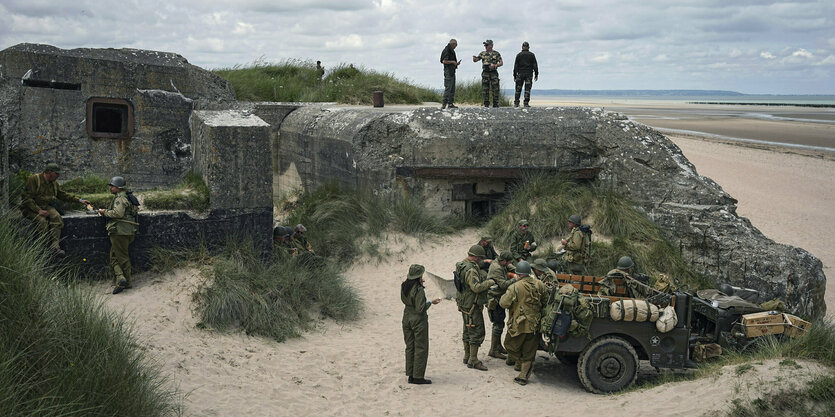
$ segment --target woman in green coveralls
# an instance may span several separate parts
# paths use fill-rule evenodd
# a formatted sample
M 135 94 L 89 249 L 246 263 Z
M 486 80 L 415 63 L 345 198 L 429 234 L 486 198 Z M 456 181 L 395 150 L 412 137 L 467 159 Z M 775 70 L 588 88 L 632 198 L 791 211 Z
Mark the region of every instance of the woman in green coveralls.
M 422 265 L 414 264 L 410 266 L 406 281 L 401 284 L 401 299 L 405 306 L 403 315 L 402 324 L 406 347 L 405 351 L 406 361 L 406 372 L 409 384 L 431 384 L 431 380 L 424 378 L 428 355 L 429 339 L 427 310 L 431 305 L 440 303 L 439 297 L 429 302 L 425 295 L 423 274 L 425 269 Z

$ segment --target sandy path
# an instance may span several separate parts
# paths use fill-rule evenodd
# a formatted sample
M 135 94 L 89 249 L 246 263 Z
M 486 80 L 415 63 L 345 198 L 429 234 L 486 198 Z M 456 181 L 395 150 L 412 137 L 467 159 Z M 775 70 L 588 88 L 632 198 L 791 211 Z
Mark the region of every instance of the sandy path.
M 364 299 L 366 308 L 358 322 L 340 324 L 324 320 L 316 331 L 283 343 L 237 334 L 221 334 L 196 328 L 191 306 L 192 294 L 204 279 L 196 270 L 188 269 L 160 276 L 137 275 L 135 288 L 117 296 L 103 296 L 110 307 L 124 310 L 136 323 L 135 328 L 151 354 L 162 362 L 164 369 L 186 395 L 185 414 L 194 416 L 369 415 L 498 415 L 526 411 L 536 415 L 549 415 L 593 412 L 599 414 L 701 415 L 710 409 L 725 410 L 733 397 L 757 392 L 753 387 L 782 380 L 802 383 L 809 375 L 824 371 L 816 364 L 802 363 L 803 369 L 782 366 L 771 360 L 738 378 L 730 368 L 716 379 L 671 384 L 648 390 L 613 396 L 600 396 L 587 393 L 580 387 L 575 369 L 539 353 L 530 385 L 523 387 L 511 382 L 516 373 L 500 361 L 486 356 L 486 349 L 479 352 L 490 370 L 484 373 L 466 368 L 461 362 L 460 317 L 453 301 L 445 301 L 430 309 L 430 354 L 427 375 L 435 384 L 428 386 L 408 385 L 403 374 L 403 344 L 400 323 L 402 308 L 399 298 L 399 285 L 410 263 L 421 262 L 433 273 L 448 275 L 468 246 L 476 241 L 476 230 L 431 244 L 407 238 L 392 239 L 390 247 L 413 248 L 409 256 L 392 256 L 386 263 L 357 265 L 348 272 L 348 278 Z M 430 283 L 427 287 L 428 297 L 442 296 L 438 287 Z M 653 373 L 652 367 L 642 373 Z
M 832 273 L 835 262 L 835 243 L 832 238 L 835 234 L 835 162 L 830 158 L 813 157 L 792 153 L 778 147 L 766 150 L 683 137 L 671 137 L 697 169 L 698 173 L 711 178 L 738 201 L 738 214 L 747 218 L 767 236 L 778 242 L 804 248 L 821 260 L 828 280 L 825 298 L 829 316 L 835 315 L 835 278 Z

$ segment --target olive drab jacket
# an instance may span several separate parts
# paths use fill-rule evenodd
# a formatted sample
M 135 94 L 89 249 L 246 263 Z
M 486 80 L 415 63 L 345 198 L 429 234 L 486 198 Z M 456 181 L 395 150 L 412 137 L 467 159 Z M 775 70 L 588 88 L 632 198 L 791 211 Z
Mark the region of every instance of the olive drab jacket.
M 538 329 L 540 324 L 541 312 L 543 303 L 547 302 L 546 298 L 548 293 L 548 290 L 544 283 L 530 276 L 525 276 L 510 286 L 500 300 L 500 305 L 508 310 L 508 334 L 513 337 L 523 334 L 530 333 L 535 333 Z
M 137 219 L 138 207 L 132 204 L 129 200 L 125 190 L 120 190 L 113 198 L 108 209 L 102 214 L 107 218 L 106 229 L 109 235 L 134 235 L 138 227 Z
M 423 286 L 416 283 L 407 294 L 401 293 L 401 300 L 405 306 L 404 309 L 404 321 L 408 318 L 420 318 L 427 317 L 427 311 L 431 306 L 431 302 L 426 299 L 425 290 Z
M 487 302 L 487 291 L 495 282 L 483 276 L 477 263 L 471 261 L 466 258 L 457 264 L 457 269 L 459 274 L 464 282 L 463 291 L 457 293 L 456 300 L 459 308 L 468 311 L 473 305 L 484 306 Z
M 37 212 L 47 206 L 55 199 L 70 202 L 74 202 L 79 201 L 79 197 L 61 190 L 60 186 L 57 181 L 48 182 L 42 173 L 29 176 L 26 181 L 24 189 L 21 195 L 21 202 L 20 209 L 26 211 Z
M 491 265 L 487 274 L 487 280 L 492 279 L 499 288 L 500 292 L 504 292 L 510 284 L 516 282 L 508 277 L 508 273 L 514 269 L 513 265 L 510 263 L 503 267 L 498 261 L 494 261 Z
M 514 234 L 510 246 L 510 250 L 513 255 L 514 259 L 529 259 L 532 251 L 530 244 L 537 241 L 530 229 L 525 233 L 523 233 L 517 229 Z
M 558 286 L 558 280 L 557 276 L 555 272 L 549 268 L 546 268 L 546 270 L 542 272 L 537 271 L 537 278 L 549 287 L 553 288 Z
M 580 264 L 587 264 L 589 259 L 588 248 L 588 239 L 579 227 L 573 227 L 566 240 L 565 251 L 566 249 L 565 260 L 568 262 Z

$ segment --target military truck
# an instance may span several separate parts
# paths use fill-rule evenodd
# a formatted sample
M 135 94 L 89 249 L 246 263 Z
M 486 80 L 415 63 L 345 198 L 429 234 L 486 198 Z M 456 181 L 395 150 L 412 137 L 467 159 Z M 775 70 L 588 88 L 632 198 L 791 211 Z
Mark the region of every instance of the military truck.
M 557 274 L 560 285 L 571 284 L 580 291 L 580 297 L 587 297 L 592 303 L 594 316 L 588 330 L 588 337 L 569 336 L 558 339 L 554 355 L 563 363 L 576 363 L 579 379 L 588 391 L 599 394 L 620 391 L 633 383 L 637 377 L 640 360 L 648 360 L 654 368 L 680 369 L 696 365 L 690 360 L 691 338 L 691 296 L 683 292 L 676 292 L 669 298 L 669 303 L 674 306 L 679 323 L 670 331 L 664 334 L 658 331 L 654 322 L 615 321 L 609 317 L 609 304 L 621 300 L 629 300 L 624 283 L 619 279 L 615 279 L 616 291 L 614 296 L 596 296 L 602 277 Z M 540 348 L 548 350 L 545 336 L 540 344 Z
M 544 335 L 539 348 L 551 352 L 563 363 L 576 364 L 580 381 L 587 390 L 594 393 L 609 393 L 624 389 L 636 380 L 640 360 L 648 360 L 655 369 L 684 369 L 698 366 L 690 356 L 696 344 L 717 344 L 724 348 L 743 350 L 757 343 L 763 336 L 796 337 L 808 330 L 812 324 L 793 315 L 774 311 L 765 311 L 756 304 L 713 290 L 703 290 L 691 292 L 677 291 L 662 298 L 661 303 L 673 306 L 678 320 L 676 326 L 667 333 L 658 332 L 654 322 L 617 321 L 610 317 L 609 305 L 620 300 L 631 300 L 621 279 L 615 279 L 616 290 L 614 296 L 597 296 L 602 277 L 557 274 L 560 286 L 570 284 L 579 290 L 579 295 L 586 298 L 594 308 L 587 336 L 568 336 L 557 340 L 556 347 L 549 348 L 548 337 Z

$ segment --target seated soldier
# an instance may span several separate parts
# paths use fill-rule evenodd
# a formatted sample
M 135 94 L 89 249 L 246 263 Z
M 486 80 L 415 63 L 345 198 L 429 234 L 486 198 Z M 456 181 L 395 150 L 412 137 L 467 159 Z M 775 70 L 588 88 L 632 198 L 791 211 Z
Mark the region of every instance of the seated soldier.
M 21 197 L 21 203 L 20 207 L 22 215 L 35 223 L 40 231 L 48 237 L 48 244 L 55 254 L 62 255 L 66 253 L 59 247 L 60 237 L 64 224 L 61 215 L 53 205 L 56 199 L 68 202 L 80 202 L 87 205 L 91 204 L 88 200 L 82 199 L 72 194 L 62 191 L 57 181 L 60 174 L 60 167 L 54 163 L 50 163 L 45 168 L 43 172 L 29 176 L 26 181 Z
M 288 253 L 295 254 L 298 250 L 292 246 L 291 238 L 293 233 L 293 229 L 289 227 L 281 226 L 276 226 L 273 231 L 273 238 L 274 248 L 279 248 L 283 250 Z
M 536 278 L 546 284 L 548 288 L 553 288 L 559 285 L 558 284 L 556 273 L 548 267 L 546 261 L 540 258 L 535 260 L 531 265 L 535 274 Z
M 516 261 L 527 260 L 531 258 L 531 252 L 535 251 L 537 247 L 536 239 L 533 234 L 529 229 L 529 224 L 527 220 L 523 219 L 518 221 L 518 228 L 514 234 L 510 245 L 510 249 Z
M 306 228 L 301 224 L 297 224 L 294 229 L 294 233 L 292 236 L 292 245 L 297 251 L 296 253 L 306 252 L 313 253 L 312 247 L 304 235 L 304 232 L 306 232 Z
M 646 298 L 652 290 L 646 284 L 641 282 L 631 275 L 634 265 L 630 256 L 624 256 L 618 260 L 617 268 L 608 272 L 606 277 L 599 282 L 599 288 L 598 295 L 603 296 L 613 296 L 616 292 L 616 286 L 613 279 L 620 278 L 626 287 L 627 295 L 632 298 Z

